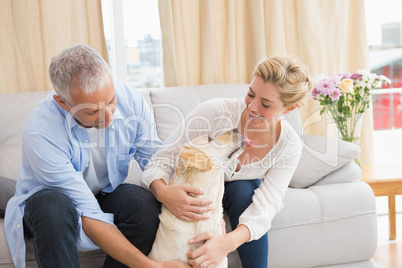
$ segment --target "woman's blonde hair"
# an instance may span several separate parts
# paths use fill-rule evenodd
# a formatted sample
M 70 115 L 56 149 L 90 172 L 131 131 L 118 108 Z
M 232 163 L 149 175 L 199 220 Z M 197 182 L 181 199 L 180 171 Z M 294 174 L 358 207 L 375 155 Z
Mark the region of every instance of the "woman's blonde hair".
M 255 68 L 253 72 L 253 77 L 258 76 L 262 78 L 266 82 L 272 83 L 275 87 L 280 95 L 280 98 L 285 107 L 291 107 L 296 105 L 300 105 L 309 92 L 311 92 L 313 88 L 312 78 L 303 64 L 291 57 L 270 57 L 260 62 Z

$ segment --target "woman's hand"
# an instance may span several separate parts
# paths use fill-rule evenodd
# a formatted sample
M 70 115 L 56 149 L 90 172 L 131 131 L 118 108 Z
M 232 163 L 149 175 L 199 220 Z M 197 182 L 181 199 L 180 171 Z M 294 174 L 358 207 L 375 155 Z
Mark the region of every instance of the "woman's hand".
M 251 235 L 247 227 L 240 223 L 236 229 L 229 233 L 218 234 L 212 233 L 207 233 L 201 234 L 190 240 L 189 243 L 193 244 L 201 242 L 205 242 L 204 244 L 194 251 L 190 250 L 187 253 L 188 258 L 188 262 L 192 267 L 199 268 L 214 267 L 218 265 L 229 253 L 235 250 L 245 242 L 249 241 Z
M 223 217 L 222 220 L 221 224 L 222 232 L 224 234 L 226 234 L 226 223 Z
M 212 200 L 203 199 L 192 197 L 205 194 L 202 191 L 187 184 L 175 185 L 167 186 L 163 180 L 155 180 L 150 187 L 151 192 L 154 194 L 158 201 L 162 203 L 178 218 L 184 221 L 193 221 L 206 220 L 210 218 L 206 215 L 202 214 L 209 211 L 211 211 L 214 209 L 210 204 L 212 204 Z
M 214 267 L 218 265 L 230 252 L 235 250 L 232 245 L 228 240 L 229 236 L 225 234 L 206 233 L 199 235 L 189 241 L 190 244 L 193 244 L 201 242 L 206 242 L 204 244 L 194 251 L 190 250 L 188 251 L 187 255 L 189 259 L 188 262 L 194 268 L 199 268 Z

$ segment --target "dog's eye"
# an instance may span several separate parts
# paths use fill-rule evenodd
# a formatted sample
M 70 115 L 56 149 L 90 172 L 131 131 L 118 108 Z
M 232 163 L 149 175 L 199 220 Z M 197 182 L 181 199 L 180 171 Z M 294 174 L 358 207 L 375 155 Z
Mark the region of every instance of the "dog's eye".
M 213 138 L 208 136 L 208 142 L 210 142 L 214 140 Z

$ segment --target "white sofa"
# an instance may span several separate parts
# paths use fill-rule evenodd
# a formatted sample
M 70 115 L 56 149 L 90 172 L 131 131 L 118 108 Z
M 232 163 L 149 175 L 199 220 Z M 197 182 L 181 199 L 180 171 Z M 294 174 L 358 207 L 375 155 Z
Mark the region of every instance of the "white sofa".
M 291 113 L 287 119 L 294 127 L 305 143 L 301 160 L 284 199 L 284 207 L 274 218 L 269 234 L 269 258 L 268 267 L 374 267 L 372 260 L 377 244 L 377 225 L 374 194 L 369 186 L 360 180 L 360 169 L 351 161 L 357 152 L 357 148 L 333 139 L 302 135 L 302 123 L 297 111 Z M 244 97 L 249 86 L 244 84 L 217 84 L 208 85 L 140 90 L 153 109 L 159 135 L 162 140 L 177 126 L 183 116 L 201 102 L 214 97 Z M 21 132 L 25 121 L 33 107 L 46 96 L 47 92 L 32 92 L 28 93 L 0 94 L 0 176 L 16 180 L 21 160 Z M 102 267 L 105 254 L 99 250 L 80 253 L 82 267 Z M 4 232 L 4 220 L 0 218 L 0 267 L 13 267 Z M 27 240 L 27 267 L 36 267 L 31 243 Z M 229 254 L 229 268 L 241 267 L 237 253 Z M 138 168 L 134 162 L 127 181 L 138 183 Z

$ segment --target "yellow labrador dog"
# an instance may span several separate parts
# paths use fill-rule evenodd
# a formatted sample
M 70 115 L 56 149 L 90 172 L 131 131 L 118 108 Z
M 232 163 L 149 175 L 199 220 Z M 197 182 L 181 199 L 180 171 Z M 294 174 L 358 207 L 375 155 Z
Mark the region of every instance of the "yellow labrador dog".
M 186 143 L 180 152 L 176 162 L 175 172 L 171 184 L 182 184 L 186 183 L 204 191 L 205 195 L 196 197 L 214 200 L 212 206 L 216 209 L 207 213 L 210 219 L 196 222 L 186 222 L 176 218 L 163 204 L 160 216 L 160 223 L 152 249 L 149 255 L 151 259 L 161 262 L 171 260 L 179 260 L 187 263 L 188 259 L 186 254 L 190 248 L 194 250 L 202 244 L 190 245 L 188 241 L 198 235 L 207 232 L 223 234 L 222 222 L 223 216 L 222 200 L 224 192 L 224 171 L 230 161 L 230 159 L 241 152 L 244 146 L 243 139 L 240 133 L 235 129 L 226 132 L 213 139 L 208 136 L 200 136 L 188 143 Z M 227 267 L 227 258 L 226 258 L 216 267 Z

